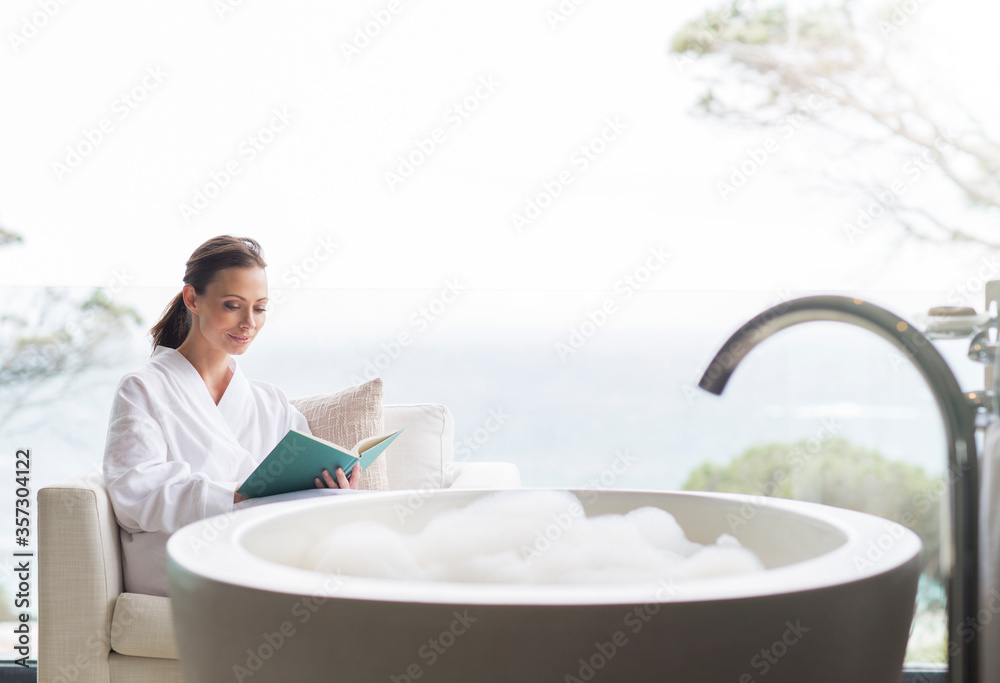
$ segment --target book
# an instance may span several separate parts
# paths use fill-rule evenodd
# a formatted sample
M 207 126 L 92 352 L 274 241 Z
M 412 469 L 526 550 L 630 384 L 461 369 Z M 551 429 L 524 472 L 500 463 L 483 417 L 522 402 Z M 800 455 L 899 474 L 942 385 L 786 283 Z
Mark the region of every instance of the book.
M 332 475 L 338 466 L 349 476 L 355 463 L 360 463 L 363 473 L 403 430 L 362 440 L 351 450 L 325 440 L 293 429 L 286 434 L 237 490 L 239 494 L 252 498 L 267 496 L 315 488 L 314 478 L 320 476 L 322 469 L 328 469 Z

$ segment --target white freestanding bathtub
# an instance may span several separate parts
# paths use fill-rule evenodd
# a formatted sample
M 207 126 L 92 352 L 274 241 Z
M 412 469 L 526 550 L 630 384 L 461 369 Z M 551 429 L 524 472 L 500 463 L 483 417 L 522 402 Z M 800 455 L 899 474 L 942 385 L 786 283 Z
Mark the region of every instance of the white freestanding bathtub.
M 803 502 L 709 493 L 621 491 L 575 491 L 589 516 L 653 505 L 673 514 L 691 540 L 708 544 L 727 532 L 760 556 L 767 570 L 739 576 L 646 584 L 505 585 L 391 580 L 331 575 L 295 567 L 312 544 L 336 524 L 359 520 L 380 521 L 397 530 L 416 531 L 434 514 L 465 505 L 488 491 L 439 491 L 344 495 L 259 506 L 192 524 L 173 535 L 168 545 L 170 588 L 181 665 L 188 683 L 289 681 L 482 682 L 666 681 L 895 683 L 899 680 L 918 582 L 920 543 L 916 535 L 882 518 Z

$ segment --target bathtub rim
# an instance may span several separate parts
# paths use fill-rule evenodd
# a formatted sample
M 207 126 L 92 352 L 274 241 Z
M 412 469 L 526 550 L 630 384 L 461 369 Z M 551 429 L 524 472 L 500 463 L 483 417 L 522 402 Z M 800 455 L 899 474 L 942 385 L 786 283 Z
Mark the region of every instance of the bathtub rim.
M 275 562 L 252 553 L 243 544 L 244 535 L 259 525 L 284 517 L 305 513 L 308 508 L 358 504 L 343 496 L 273 503 L 193 522 L 172 535 L 167 546 L 169 574 L 192 576 L 247 589 L 323 598 L 466 605 L 612 605 L 729 600 L 804 592 L 859 582 L 893 571 L 918 559 L 922 545 L 916 534 L 893 521 L 868 514 L 803 501 L 769 498 L 760 506 L 760 496 L 714 492 L 629 490 L 598 491 L 601 495 L 638 495 L 668 498 L 678 496 L 765 507 L 769 513 L 788 514 L 834 528 L 844 534 L 844 544 L 811 559 L 750 574 L 672 582 L 619 584 L 512 584 L 439 582 L 330 575 Z M 470 500 L 497 491 L 486 489 L 461 490 L 365 492 L 363 500 L 404 499 L 414 494 Z M 868 559 L 869 543 L 884 536 L 891 524 L 901 533 L 864 572 L 858 567 Z M 578 495 L 595 490 L 543 487 L 517 490 L 567 491 Z

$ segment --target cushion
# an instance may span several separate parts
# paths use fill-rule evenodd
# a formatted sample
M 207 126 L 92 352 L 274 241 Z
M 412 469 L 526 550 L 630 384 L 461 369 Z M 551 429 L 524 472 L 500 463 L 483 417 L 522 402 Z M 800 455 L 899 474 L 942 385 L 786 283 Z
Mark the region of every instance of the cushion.
M 125 682 L 130 683 L 183 683 L 184 681 L 179 660 L 173 659 L 143 658 L 122 655 L 112 652 L 108 657 L 111 683 Z M 57 676 L 54 681 L 69 680 Z
M 173 620 L 169 598 L 128 592 L 120 594 L 116 601 L 111 627 L 111 646 L 113 650 L 124 655 L 170 659 L 178 659 L 177 650 L 173 630 Z
M 393 490 L 440 488 L 447 487 L 453 475 L 451 471 L 454 447 L 454 419 L 447 407 L 437 404 L 412 404 L 408 405 L 388 405 L 384 407 L 385 431 L 391 432 L 401 428 L 405 429 L 381 457 L 387 460 L 389 488 Z
M 295 399 L 290 401 L 306 418 L 312 433 L 316 436 L 347 448 L 352 448 L 363 439 L 384 433 L 382 400 L 383 390 L 381 377 L 335 393 L 316 395 Z M 388 484 L 386 459 L 383 453 L 366 470 L 359 483 L 359 490 L 388 490 Z M 394 443 L 386 452 L 396 447 Z

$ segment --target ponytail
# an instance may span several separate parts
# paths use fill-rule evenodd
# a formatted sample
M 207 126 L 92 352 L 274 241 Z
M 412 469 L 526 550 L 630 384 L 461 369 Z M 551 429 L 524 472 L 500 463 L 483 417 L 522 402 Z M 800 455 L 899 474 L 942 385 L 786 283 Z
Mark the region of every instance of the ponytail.
M 184 303 L 182 293 L 178 293 L 165 309 L 159 321 L 151 328 L 150 332 L 154 349 L 158 346 L 175 349 L 179 347 L 186 337 L 191 323 L 190 314 Z
M 207 287 L 217 276 L 220 271 L 229 268 L 267 268 L 259 243 L 251 238 L 223 235 L 208 240 L 196 249 L 186 264 L 184 283 L 192 285 L 197 296 L 204 296 Z M 158 346 L 176 349 L 184 342 L 191 327 L 191 314 L 184 303 L 183 292 L 176 295 L 164 311 L 160 319 L 150 331 L 154 350 Z

